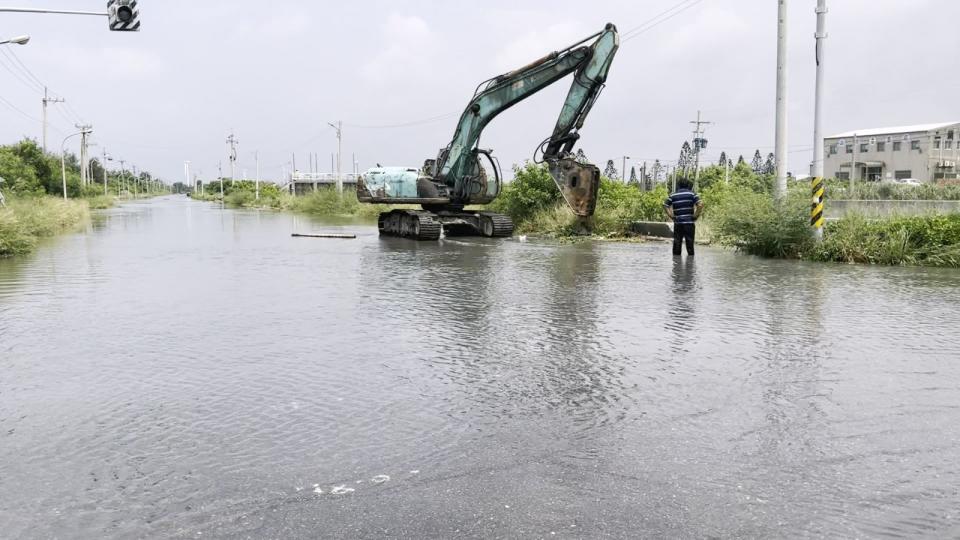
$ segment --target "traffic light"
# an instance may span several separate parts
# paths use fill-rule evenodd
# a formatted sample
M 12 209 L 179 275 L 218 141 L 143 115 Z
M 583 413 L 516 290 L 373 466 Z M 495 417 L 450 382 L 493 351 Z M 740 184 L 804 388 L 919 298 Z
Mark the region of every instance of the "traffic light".
M 111 31 L 139 31 L 140 26 L 138 4 L 137 0 L 108 0 L 107 5 L 108 9 L 109 27 Z

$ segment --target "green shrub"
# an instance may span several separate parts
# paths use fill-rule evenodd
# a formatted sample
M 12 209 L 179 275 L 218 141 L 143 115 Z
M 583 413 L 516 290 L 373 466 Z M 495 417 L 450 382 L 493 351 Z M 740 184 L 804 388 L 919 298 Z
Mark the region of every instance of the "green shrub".
M 719 196 L 717 206 L 707 208 L 705 216 L 716 240 L 721 244 L 734 246 L 751 254 L 772 257 L 800 258 L 809 248 L 812 242 L 811 230 L 808 224 L 809 201 L 799 189 L 791 190 L 783 201 L 775 202 L 771 196 L 742 188 L 730 188 L 734 190 Z
M 522 166 L 513 165 L 514 178 L 511 182 L 505 183 L 499 196 L 488 206 L 490 210 L 508 215 L 517 223 L 521 223 L 529 219 L 538 212 L 552 209 L 557 203 L 561 201 L 562 197 L 546 165 L 527 162 Z

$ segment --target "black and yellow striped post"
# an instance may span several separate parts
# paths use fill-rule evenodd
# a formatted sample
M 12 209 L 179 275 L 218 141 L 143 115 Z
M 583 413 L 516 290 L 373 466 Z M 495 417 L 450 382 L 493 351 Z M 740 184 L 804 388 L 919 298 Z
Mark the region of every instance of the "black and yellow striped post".
M 824 185 L 823 178 L 819 177 L 813 177 L 811 184 L 812 199 L 811 210 L 811 216 L 810 223 L 814 230 L 815 235 L 819 238 L 822 237 L 822 230 L 824 222 L 823 212 L 824 210 Z

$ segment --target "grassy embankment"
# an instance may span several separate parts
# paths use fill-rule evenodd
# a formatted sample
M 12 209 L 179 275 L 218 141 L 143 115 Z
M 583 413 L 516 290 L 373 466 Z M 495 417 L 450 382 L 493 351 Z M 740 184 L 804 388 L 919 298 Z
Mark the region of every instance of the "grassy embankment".
M 52 197 L 39 197 L 35 198 L 8 198 L 6 208 L 0 208 L 0 257 L 28 254 L 33 251 L 41 238 L 75 230 L 89 218 L 89 203 L 84 200 L 65 200 Z
M 342 195 L 333 187 L 323 187 L 314 192 L 300 196 L 295 196 L 279 191 L 275 184 L 261 184 L 260 199 L 256 199 L 256 189 L 254 183 L 248 180 L 238 180 L 234 182 L 224 182 L 224 194 L 223 201 L 229 206 L 252 208 L 265 208 L 306 213 L 320 216 L 353 217 L 364 219 L 375 219 L 380 213 L 399 206 L 378 205 L 360 203 L 354 190 L 345 189 Z M 205 185 L 203 194 L 194 193 L 190 196 L 197 200 L 220 201 L 220 186 L 216 181 Z
M 700 194 L 708 208 L 698 226 L 698 236 L 706 240 L 761 256 L 812 260 L 879 264 L 960 267 L 960 214 L 936 214 L 908 217 L 901 215 L 877 220 L 854 215 L 827 224 L 822 242 L 815 242 L 809 226 L 809 185 L 805 182 L 792 183 L 787 197 L 780 203 L 773 202 L 771 176 L 754 174 L 747 165 L 734 168 L 728 182 L 723 182 L 723 171 L 718 167 L 708 167 L 701 175 Z M 515 170 L 515 178 L 491 208 L 513 216 L 518 232 L 561 238 L 575 236 L 578 230 L 576 217 L 563 204 L 547 171 L 541 166 L 528 164 Z M 661 206 L 667 192 L 663 185 L 650 192 L 641 191 L 638 186 L 602 179 L 592 234 L 605 238 L 630 237 L 629 224 L 634 221 L 661 221 L 665 218 Z M 869 200 L 960 200 L 960 185 L 910 187 L 878 184 L 856 186 L 851 193 L 844 182 L 830 181 L 826 198 Z

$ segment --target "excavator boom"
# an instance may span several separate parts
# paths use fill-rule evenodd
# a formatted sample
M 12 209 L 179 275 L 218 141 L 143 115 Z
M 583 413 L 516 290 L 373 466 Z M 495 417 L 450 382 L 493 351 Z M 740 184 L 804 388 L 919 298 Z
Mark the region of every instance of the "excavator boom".
M 455 213 L 468 204 L 487 204 L 497 197 L 501 187 L 499 167 L 490 150 L 478 149 L 479 138 L 487 124 L 505 110 L 573 73 L 573 80 L 552 134 L 541 146 L 543 158 L 564 198 L 575 214 L 584 217 L 592 216 L 595 207 L 600 175 L 597 166 L 576 161 L 571 152 L 579 137 L 579 131 L 603 87 L 614 56 L 619 46 L 619 38 L 615 26 L 609 23 L 604 30 L 566 48 L 549 54 L 523 67 L 482 82 L 460 118 L 450 143 L 441 150 L 437 158 L 426 160 L 422 168 L 376 168 L 368 170 L 358 183 L 358 197 L 362 202 L 385 203 L 414 203 L 423 205 L 425 211 Z M 481 163 L 481 156 L 490 162 L 495 178 L 490 179 Z M 468 231 L 473 226 L 468 219 L 461 229 Z M 477 225 L 482 232 L 484 223 L 478 217 Z M 441 219 L 446 229 L 448 222 Z

